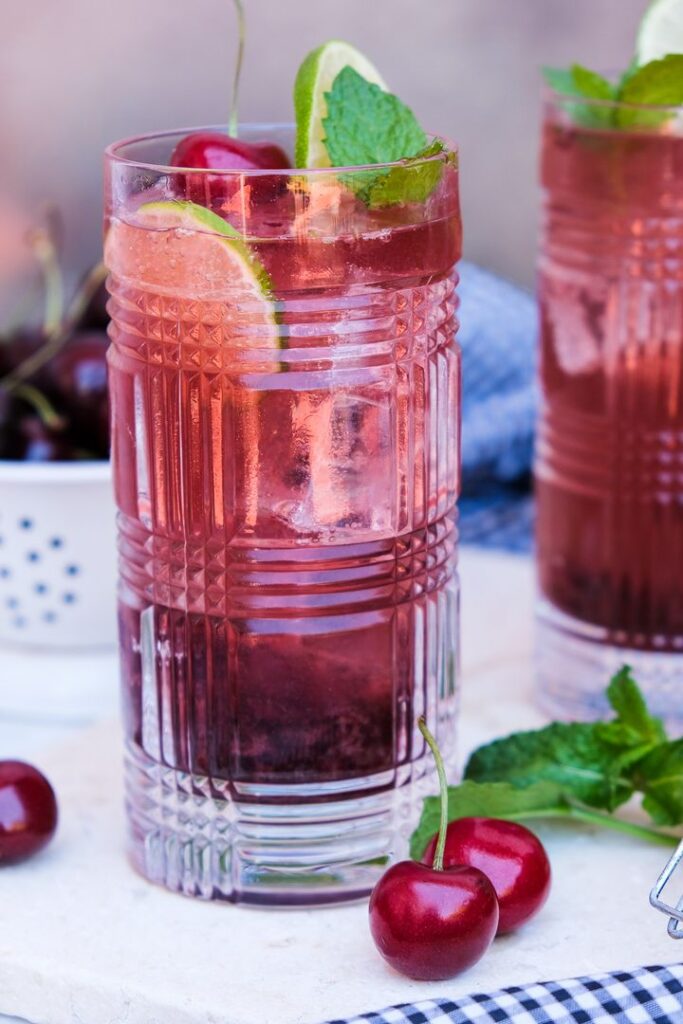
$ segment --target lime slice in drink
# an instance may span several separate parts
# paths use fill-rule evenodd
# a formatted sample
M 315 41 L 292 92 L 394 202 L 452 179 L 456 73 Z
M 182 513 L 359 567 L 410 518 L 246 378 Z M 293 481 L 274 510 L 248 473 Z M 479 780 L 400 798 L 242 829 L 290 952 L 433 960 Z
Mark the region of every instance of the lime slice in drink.
M 344 67 L 350 66 L 368 81 L 387 91 L 387 86 L 374 65 L 353 46 L 343 41 L 334 40 L 326 43 L 309 53 L 299 68 L 294 87 L 294 101 L 296 120 L 295 164 L 299 168 L 315 168 L 332 166 L 324 142 L 323 120 L 328 112 L 324 93 L 329 92 L 336 77 Z
M 222 218 L 205 208 L 189 201 L 156 201 L 141 205 L 128 223 L 117 219 L 111 223 L 105 243 L 105 262 L 110 273 L 131 288 L 173 298 L 186 303 L 208 302 L 225 304 L 224 327 L 230 334 L 230 344 L 236 347 L 280 348 L 280 343 L 270 278 L 240 234 Z
M 639 66 L 658 60 L 669 54 L 683 54 L 683 0 L 652 0 L 642 19 L 637 36 L 636 53 L 637 62 Z

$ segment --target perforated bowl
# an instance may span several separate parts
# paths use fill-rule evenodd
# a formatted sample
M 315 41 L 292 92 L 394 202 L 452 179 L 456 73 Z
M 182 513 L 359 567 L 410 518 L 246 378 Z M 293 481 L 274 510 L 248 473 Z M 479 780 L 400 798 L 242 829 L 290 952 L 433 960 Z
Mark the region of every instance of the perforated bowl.
M 109 463 L 101 462 L 47 463 L 40 464 L 0 461 L 0 643 L 39 648 L 77 648 L 113 646 L 116 641 L 116 564 L 115 515 Z

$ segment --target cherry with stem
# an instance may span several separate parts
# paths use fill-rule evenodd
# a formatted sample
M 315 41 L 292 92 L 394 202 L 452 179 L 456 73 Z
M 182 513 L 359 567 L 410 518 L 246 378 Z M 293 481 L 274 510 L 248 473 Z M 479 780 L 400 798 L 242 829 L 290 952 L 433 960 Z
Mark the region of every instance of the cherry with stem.
M 371 896 L 369 910 L 371 933 L 379 952 L 392 967 L 407 976 L 422 980 L 439 980 L 452 977 L 469 968 L 481 958 L 492 942 L 498 926 L 499 908 L 494 888 L 485 874 L 475 867 L 461 866 L 443 868 L 443 861 L 448 821 L 448 800 L 446 772 L 435 740 L 422 717 L 417 725 L 435 759 L 441 794 L 441 824 L 433 865 L 404 860 L 392 866 L 378 882 Z

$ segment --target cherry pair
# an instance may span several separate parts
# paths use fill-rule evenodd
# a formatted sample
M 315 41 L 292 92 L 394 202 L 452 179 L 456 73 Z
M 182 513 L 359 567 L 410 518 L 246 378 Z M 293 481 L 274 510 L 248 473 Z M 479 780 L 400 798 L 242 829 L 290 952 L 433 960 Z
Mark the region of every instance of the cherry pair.
M 546 902 L 552 878 L 547 853 L 538 838 L 525 827 L 510 821 L 477 817 L 461 818 L 447 824 L 447 798 L 445 773 L 439 752 L 423 721 L 419 726 L 437 761 L 441 789 L 442 815 L 440 830 L 427 847 L 422 862 L 403 861 L 390 868 L 374 888 L 369 905 L 371 934 L 380 953 L 397 971 L 419 980 L 439 980 L 455 976 L 475 964 L 487 950 L 496 935 L 511 931 L 528 921 Z

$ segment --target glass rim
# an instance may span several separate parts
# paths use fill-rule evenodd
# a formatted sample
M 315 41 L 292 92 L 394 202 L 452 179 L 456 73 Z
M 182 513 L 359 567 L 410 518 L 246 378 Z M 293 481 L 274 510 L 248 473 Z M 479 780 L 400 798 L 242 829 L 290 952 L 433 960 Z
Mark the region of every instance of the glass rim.
M 233 169 L 194 168 L 152 163 L 124 155 L 124 151 L 135 144 L 184 136 L 198 132 L 216 132 L 227 133 L 226 124 L 170 129 L 158 132 L 141 133 L 115 141 L 107 146 L 104 151 L 105 159 L 117 164 L 166 175 L 189 173 L 202 175 L 243 177 L 309 175 L 334 175 L 406 167 L 413 167 L 438 162 L 444 162 L 451 156 L 458 156 L 458 145 L 444 135 L 426 132 L 429 142 L 440 141 L 444 147 L 442 151 L 422 157 L 418 156 L 385 163 L 317 168 Z M 293 122 L 245 122 L 237 125 L 241 132 L 255 129 L 296 130 Z
M 550 100 L 566 104 L 571 103 L 593 108 L 659 112 L 665 112 L 674 115 L 683 113 L 683 104 L 657 104 L 627 103 L 620 100 L 605 99 L 562 93 L 543 79 L 543 100 Z

